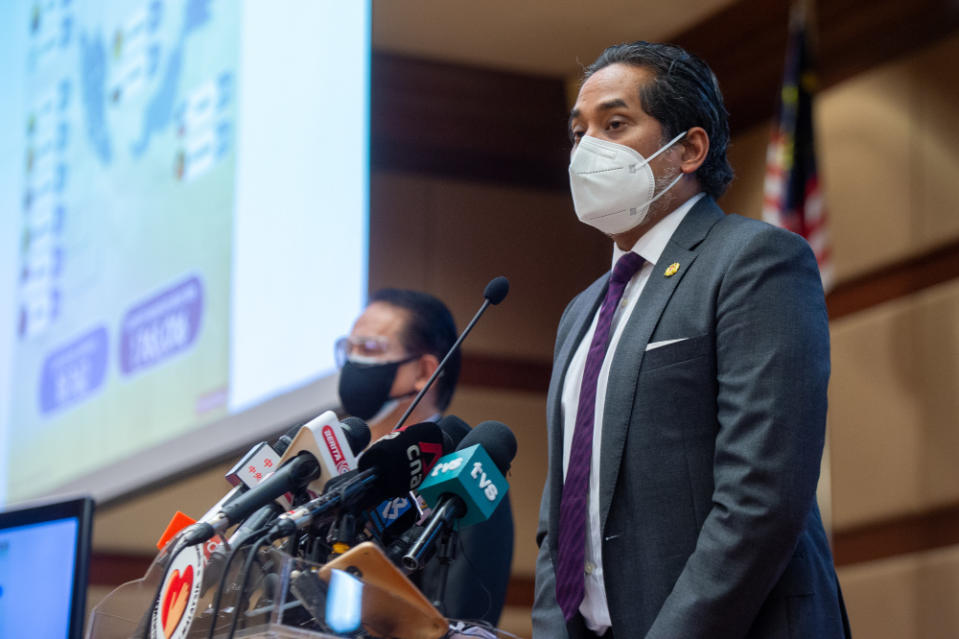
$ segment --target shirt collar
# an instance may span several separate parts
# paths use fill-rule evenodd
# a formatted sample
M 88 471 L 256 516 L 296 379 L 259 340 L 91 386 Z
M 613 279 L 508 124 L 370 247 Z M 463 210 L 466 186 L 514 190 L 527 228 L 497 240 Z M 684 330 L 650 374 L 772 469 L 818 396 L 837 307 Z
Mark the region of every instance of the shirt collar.
M 691 209 L 705 194 L 700 192 L 689 199 L 667 215 L 636 241 L 631 250 L 639 255 L 650 264 L 656 264 L 670 239 L 680 224 Z M 625 252 L 618 247 L 614 241 L 612 262 L 613 266 Z

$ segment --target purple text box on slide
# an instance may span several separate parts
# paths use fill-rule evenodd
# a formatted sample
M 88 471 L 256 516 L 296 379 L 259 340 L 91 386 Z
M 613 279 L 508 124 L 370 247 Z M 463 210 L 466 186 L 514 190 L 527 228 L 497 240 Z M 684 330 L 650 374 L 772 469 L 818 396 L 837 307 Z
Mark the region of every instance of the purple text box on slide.
M 123 374 L 130 375 L 159 364 L 170 357 L 187 349 L 193 344 L 198 333 L 203 311 L 203 285 L 197 277 L 192 276 L 132 308 L 125 315 L 121 324 L 120 357 L 120 366 Z
M 67 405 L 73 404 L 87 398 L 103 385 L 106 374 L 108 340 L 106 328 L 101 326 L 96 328 L 78 339 L 50 354 L 44 361 L 41 373 L 40 386 L 40 409 L 42 414 L 48 414 Z

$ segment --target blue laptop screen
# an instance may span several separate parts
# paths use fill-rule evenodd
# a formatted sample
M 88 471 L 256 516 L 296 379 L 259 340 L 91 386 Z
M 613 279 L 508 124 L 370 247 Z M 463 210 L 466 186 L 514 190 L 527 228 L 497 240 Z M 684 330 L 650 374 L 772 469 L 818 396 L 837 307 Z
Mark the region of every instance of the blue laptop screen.
M 14 515 L 33 513 L 29 511 L 0 514 L 0 637 L 29 637 L 37 639 L 70 639 L 81 636 L 86 594 L 86 568 L 89 551 L 89 524 L 82 520 L 89 515 L 65 516 L 54 507 L 34 510 L 39 517 L 26 517 L 31 523 L 21 523 L 22 518 Z

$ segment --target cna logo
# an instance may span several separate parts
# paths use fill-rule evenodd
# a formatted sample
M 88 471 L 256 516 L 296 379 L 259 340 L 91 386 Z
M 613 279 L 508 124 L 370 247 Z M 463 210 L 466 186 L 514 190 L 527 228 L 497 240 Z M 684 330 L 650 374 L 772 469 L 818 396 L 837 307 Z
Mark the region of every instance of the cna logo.
M 162 587 L 156 608 L 153 612 L 152 635 L 153 639 L 182 639 L 186 637 L 196 611 L 201 589 L 203 564 L 202 551 L 199 546 L 187 547 L 174 557 L 168 571 L 166 579 Z
M 419 445 L 414 444 L 407 448 L 406 453 L 409 462 L 410 480 L 409 489 L 413 491 L 423 480 L 424 471 L 423 470 L 423 464 Z
M 337 470 L 340 474 L 344 473 L 350 470 L 349 465 L 342 451 L 342 448 L 337 438 L 335 433 L 330 425 L 324 425 L 321 431 L 323 439 L 326 444 L 327 448 L 331 455 Z
M 424 461 L 424 473 L 429 472 L 441 457 L 443 455 L 442 444 L 440 443 L 421 442 L 420 447 L 421 453 L 425 456 Z

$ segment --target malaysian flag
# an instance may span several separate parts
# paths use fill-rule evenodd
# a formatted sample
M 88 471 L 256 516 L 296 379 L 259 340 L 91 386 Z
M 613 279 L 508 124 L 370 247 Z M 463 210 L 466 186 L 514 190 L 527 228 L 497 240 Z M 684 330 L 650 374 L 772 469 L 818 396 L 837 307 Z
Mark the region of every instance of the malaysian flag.
M 824 289 L 828 292 L 832 283 L 831 247 L 827 230 L 827 219 L 817 167 L 814 140 L 812 104 L 816 81 L 806 30 L 806 11 L 801 4 L 792 10 L 781 95 L 778 121 L 774 127 L 767 153 L 767 162 L 764 187 L 763 217 L 767 222 L 785 228 L 803 236 L 810 243 L 818 262 Z

